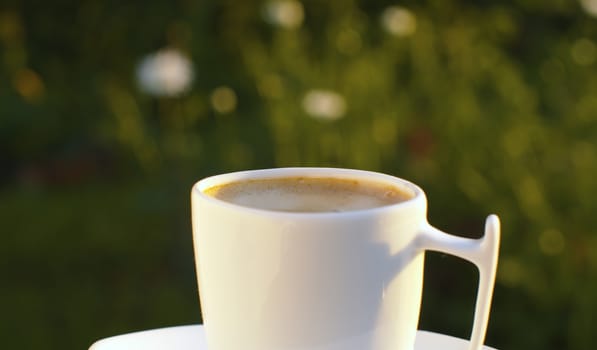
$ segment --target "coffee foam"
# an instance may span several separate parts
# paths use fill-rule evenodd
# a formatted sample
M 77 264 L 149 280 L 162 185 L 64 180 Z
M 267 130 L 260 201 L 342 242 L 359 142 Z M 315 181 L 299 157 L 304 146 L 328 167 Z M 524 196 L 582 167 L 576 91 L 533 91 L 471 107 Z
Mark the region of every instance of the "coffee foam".
M 287 178 L 280 178 L 240 181 L 213 187 L 205 190 L 205 193 L 221 200 L 248 207 L 267 210 L 291 212 L 339 212 L 366 209 L 389 205 L 405 201 L 413 197 L 409 191 L 388 184 L 354 179 L 302 177 L 289 177 Z

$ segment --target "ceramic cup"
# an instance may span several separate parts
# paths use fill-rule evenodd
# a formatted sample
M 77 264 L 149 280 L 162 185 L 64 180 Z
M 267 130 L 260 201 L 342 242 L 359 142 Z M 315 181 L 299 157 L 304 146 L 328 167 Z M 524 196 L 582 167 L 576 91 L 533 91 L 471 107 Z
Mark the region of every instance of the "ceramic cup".
M 413 350 L 421 302 L 425 250 L 438 251 L 454 255 L 474 263 L 479 268 L 479 286 L 469 350 L 480 350 L 486 333 L 497 263 L 500 231 L 498 218 L 493 214 L 487 218 L 484 237 L 477 239 L 468 239 L 444 233 L 428 224 L 426 216 L 427 204 L 423 190 L 409 181 L 383 174 L 359 170 L 324 168 L 279 168 L 239 172 L 209 177 L 198 182 L 192 189 L 192 215 L 194 248 L 201 306 L 209 350 Z M 356 211 L 307 213 L 271 211 L 241 206 L 222 201 L 204 193 L 207 188 L 236 181 L 286 177 L 328 177 L 372 181 L 399 187 L 413 195 L 411 199 L 392 205 Z

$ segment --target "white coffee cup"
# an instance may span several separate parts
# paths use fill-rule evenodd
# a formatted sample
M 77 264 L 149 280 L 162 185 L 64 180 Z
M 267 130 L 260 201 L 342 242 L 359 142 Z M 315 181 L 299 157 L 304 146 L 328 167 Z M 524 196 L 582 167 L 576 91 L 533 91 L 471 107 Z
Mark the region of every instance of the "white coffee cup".
M 480 350 L 485 338 L 496 271 L 499 245 L 499 220 L 494 214 L 487 218 L 484 237 L 477 239 L 462 238 L 441 232 L 427 222 L 427 204 L 424 192 L 411 182 L 388 175 L 360 170 L 325 168 L 279 168 L 239 172 L 209 177 L 198 182 L 192 189 L 192 212 L 194 247 L 201 306 L 209 350 L 413 350 L 418 322 L 422 292 L 424 255 L 426 250 L 440 251 L 460 257 L 474 263 L 479 269 L 479 287 L 469 350 Z M 246 207 L 219 200 L 205 193 L 208 188 L 239 181 L 288 177 L 322 177 L 371 181 L 398 187 L 412 193 L 412 198 L 400 203 L 364 210 L 308 213 L 271 211 Z

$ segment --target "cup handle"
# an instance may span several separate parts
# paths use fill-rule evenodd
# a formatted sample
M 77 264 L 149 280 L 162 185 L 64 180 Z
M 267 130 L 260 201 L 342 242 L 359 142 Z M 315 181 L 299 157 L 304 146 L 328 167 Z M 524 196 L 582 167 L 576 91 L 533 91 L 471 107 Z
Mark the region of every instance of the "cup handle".
M 489 215 L 486 220 L 484 237 L 477 239 L 473 239 L 454 236 L 443 232 L 428 224 L 421 232 L 421 249 L 443 252 L 465 259 L 475 264 L 479 271 L 479 284 L 476 303 L 474 321 L 468 350 L 481 350 L 485 339 L 496 273 L 500 238 L 500 221 L 496 215 Z

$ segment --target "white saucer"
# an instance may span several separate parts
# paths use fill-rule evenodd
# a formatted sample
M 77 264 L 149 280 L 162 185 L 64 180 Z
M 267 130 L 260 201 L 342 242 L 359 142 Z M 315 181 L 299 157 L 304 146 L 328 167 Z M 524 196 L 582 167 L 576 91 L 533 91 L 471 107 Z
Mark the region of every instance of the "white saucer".
M 205 339 L 203 326 L 199 325 L 189 325 L 185 326 L 171 327 L 138 332 L 115 336 L 96 341 L 88 350 L 207 350 Z M 417 331 L 415 350 L 468 350 L 468 341 L 449 336 L 426 331 Z M 484 350 L 496 350 L 496 349 L 484 346 Z

